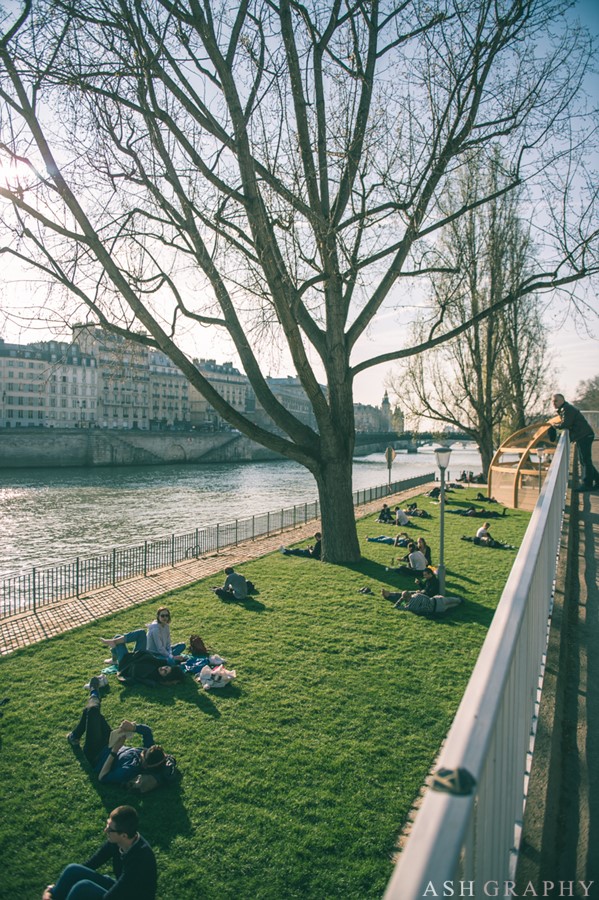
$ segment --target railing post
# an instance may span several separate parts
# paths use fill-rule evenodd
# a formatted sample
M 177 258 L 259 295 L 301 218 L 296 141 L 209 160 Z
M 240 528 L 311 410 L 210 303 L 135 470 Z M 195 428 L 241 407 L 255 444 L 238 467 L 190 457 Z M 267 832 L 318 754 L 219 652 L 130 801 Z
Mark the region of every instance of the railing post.
M 235 522 L 235 544 L 237 547 L 238 543 L 238 519 L 236 519 Z
M 252 519 L 252 540 L 255 540 L 255 517 L 253 514 Z
M 34 614 L 37 608 L 36 587 L 36 569 L 37 568 L 33 567 L 32 572 L 32 587 L 33 609 Z
M 147 575 L 147 545 L 148 543 L 146 539 L 144 542 L 144 551 L 143 570 L 143 574 L 145 578 Z
M 282 508 L 281 511 L 281 526 L 280 530 L 282 534 L 283 531 L 284 525 L 284 508 Z
M 174 567 L 175 565 L 175 536 L 173 532 L 171 539 L 171 566 Z
M 307 521 L 307 503 L 305 503 L 304 506 L 304 525 Z
M 219 552 L 220 548 L 220 523 L 217 523 L 216 530 L 216 547 L 217 553 Z
M 200 558 L 199 557 L 199 530 L 197 527 L 195 531 L 195 535 L 196 559 Z
M 270 510 L 267 514 L 267 536 L 270 536 Z
M 77 600 L 80 596 L 79 573 L 80 575 L 80 559 L 81 558 L 77 557 L 75 563 L 75 589 Z
M 115 586 L 116 584 L 116 548 L 113 548 L 112 553 L 112 585 Z
M 298 506 L 294 505 L 293 510 L 293 526 L 295 529 L 296 525 L 297 511 L 297 507 Z

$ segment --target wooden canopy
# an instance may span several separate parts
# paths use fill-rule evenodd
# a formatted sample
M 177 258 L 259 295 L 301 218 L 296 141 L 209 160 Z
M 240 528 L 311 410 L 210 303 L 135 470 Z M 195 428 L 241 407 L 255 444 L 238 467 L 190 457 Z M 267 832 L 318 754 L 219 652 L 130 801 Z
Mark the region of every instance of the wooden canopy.
M 556 448 L 556 440 L 552 440 L 549 436 L 555 437 L 555 429 L 548 423 L 536 423 L 516 432 L 506 439 L 495 453 L 488 472 L 488 495 L 508 507 L 532 510 L 536 504 L 545 478 Z

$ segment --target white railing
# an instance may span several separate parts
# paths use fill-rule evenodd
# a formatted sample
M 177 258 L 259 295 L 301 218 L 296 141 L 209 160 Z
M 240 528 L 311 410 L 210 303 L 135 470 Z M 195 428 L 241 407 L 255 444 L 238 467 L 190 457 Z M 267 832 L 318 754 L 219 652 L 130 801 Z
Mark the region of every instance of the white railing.
M 504 896 L 504 883 L 513 879 L 525 804 L 525 791 L 538 710 L 539 686 L 543 671 L 569 468 L 569 439 L 563 434 L 491 625 L 433 774 L 433 787 L 427 790 L 385 894 L 386 900 L 415 900 L 423 897 L 448 896 L 449 882 L 455 896 L 483 897 L 492 895 L 493 885 L 501 886 L 500 896 Z M 474 786 L 470 794 L 460 795 L 435 789 L 435 780 L 440 770 L 465 770 L 462 783 L 472 776 Z

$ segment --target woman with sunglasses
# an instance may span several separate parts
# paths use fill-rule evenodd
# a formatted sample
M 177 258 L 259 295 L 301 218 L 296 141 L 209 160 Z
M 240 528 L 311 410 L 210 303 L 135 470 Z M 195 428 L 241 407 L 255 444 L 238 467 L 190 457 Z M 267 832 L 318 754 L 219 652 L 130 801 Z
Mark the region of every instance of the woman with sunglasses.
M 147 633 L 142 629 L 137 629 L 122 635 L 118 635 L 111 639 L 101 638 L 102 643 L 112 650 L 112 662 L 118 664 L 127 651 L 127 643 L 135 642 L 134 651 L 147 651 L 162 661 L 165 665 L 174 666 L 182 660 L 181 654 L 185 647 L 185 642 L 171 646 L 170 626 L 171 615 L 168 608 L 159 608 L 154 622 L 150 623 L 147 628 Z
M 165 659 L 168 665 L 174 665 L 182 660 L 180 655 L 185 648 L 185 642 L 177 644 L 173 647 L 171 643 L 170 627 L 171 615 L 168 608 L 162 607 L 157 610 L 156 620 L 149 625 L 147 631 L 147 650 L 156 656 Z

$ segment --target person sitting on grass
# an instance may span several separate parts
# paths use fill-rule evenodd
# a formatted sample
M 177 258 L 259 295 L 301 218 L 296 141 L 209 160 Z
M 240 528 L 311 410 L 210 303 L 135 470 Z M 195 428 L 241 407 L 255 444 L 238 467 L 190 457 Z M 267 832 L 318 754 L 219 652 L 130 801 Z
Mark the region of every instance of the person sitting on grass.
M 440 585 L 438 577 L 435 571 L 429 566 L 422 572 L 422 577 L 416 580 L 419 586 L 419 590 L 430 597 L 437 596 L 440 592 Z
M 106 841 L 83 865 L 71 864 L 64 869 L 55 885 L 48 885 L 42 896 L 42 900 L 93 900 L 103 898 L 118 900 L 154 900 L 157 888 L 157 868 L 154 854 L 149 844 L 138 832 L 138 813 L 132 806 L 119 806 L 110 813 L 104 829 Z M 96 870 L 103 865 L 110 862 L 112 866 L 114 877 L 99 874 Z
M 454 608 L 463 603 L 463 599 L 458 597 L 452 597 L 437 595 L 431 597 L 422 592 L 416 592 L 404 591 L 400 593 L 390 592 L 383 589 L 382 593 L 385 599 L 394 600 L 394 607 L 398 609 L 408 611 L 421 616 L 428 616 L 445 613 L 450 609 Z
M 322 544 L 322 536 L 320 532 L 316 532 L 314 535 L 315 541 L 314 545 L 308 548 L 289 549 L 285 547 L 281 547 L 281 553 L 284 555 L 290 555 L 312 559 L 321 560 Z
M 400 574 L 416 574 L 421 575 L 427 566 L 427 561 L 425 555 L 417 547 L 416 543 L 412 541 L 408 546 L 408 554 L 402 560 L 407 561 L 409 565 L 404 565 L 397 567 L 386 567 L 386 571 L 391 571 Z
M 417 543 L 417 549 L 421 551 L 424 555 L 426 559 L 427 565 L 430 566 L 432 562 L 432 552 L 430 547 L 426 541 L 423 537 L 419 537 Z
M 112 649 L 112 659 L 105 660 L 107 664 L 111 663 L 118 664 L 119 658 L 126 652 L 126 648 L 118 655 L 116 651 L 116 646 L 124 645 L 135 641 L 135 651 L 147 650 L 162 660 L 162 664 L 175 665 L 183 659 L 181 655 L 186 643 L 180 643 L 174 646 L 171 645 L 170 627 L 171 614 L 167 607 L 158 608 L 155 620 L 147 626 L 147 633 L 142 629 L 136 629 L 122 635 L 118 635 L 111 639 L 101 638 L 102 643 Z
M 174 775 L 174 768 L 167 764 L 167 757 L 161 746 L 155 744 L 152 732 L 149 726 L 124 719 L 114 732 L 101 712 L 101 701 L 99 693 L 99 678 L 93 677 L 90 681 L 90 695 L 77 726 L 67 736 L 67 740 L 72 747 L 79 747 L 81 739 L 85 734 L 83 750 L 84 755 L 97 774 L 100 783 L 126 785 L 145 792 L 169 781 Z M 143 747 L 124 747 L 126 740 L 134 732 L 142 737 Z M 140 776 L 151 776 L 151 778 L 140 780 Z
M 400 532 L 396 537 L 382 535 L 377 537 L 367 537 L 366 540 L 370 542 L 389 544 L 399 547 L 407 547 L 411 540 L 408 534 L 404 532 Z
M 220 599 L 227 600 L 246 600 L 248 597 L 248 583 L 243 575 L 236 573 L 233 567 L 228 567 L 224 570 L 226 578 L 223 588 L 213 587 L 213 591 Z
M 489 530 L 491 525 L 488 521 L 476 531 L 476 537 L 462 536 L 462 540 L 468 541 L 479 545 L 497 549 L 516 549 L 516 547 L 500 541 L 492 537 Z
M 417 503 L 412 503 L 414 504 L 409 505 L 405 511 L 408 517 L 414 517 L 423 518 L 427 519 L 432 518 L 431 514 L 424 509 L 418 508 Z
M 391 511 L 386 503 L 384 503 L 382 508 L 376 521 L 380 523 L 386 524 L 390 524 L 394 521 L 392 512 Z

